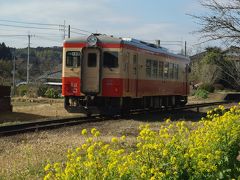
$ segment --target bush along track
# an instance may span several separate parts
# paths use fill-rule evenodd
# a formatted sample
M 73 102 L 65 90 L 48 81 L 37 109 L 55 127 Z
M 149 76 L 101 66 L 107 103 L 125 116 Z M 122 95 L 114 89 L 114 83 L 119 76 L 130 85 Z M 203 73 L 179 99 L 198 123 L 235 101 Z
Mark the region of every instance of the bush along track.
M 152 179 L 229 179 L 233 178 L 238 179 L 240 176 L 240 163 L 238 159 L 239 154 L 240 132 L 240 106 L 233 106 L 230 110 L 226 110 L 223 106 L 219 106 L 219 108 L 209 111 L 206 117 L 201 119 L 197 127 L 192 130 L 191 125 L 187 125 L 184 121 L 178 122 L 172 122 L 168 120 L 162 124 L 158 131 L 150 129 L 149 125 L 144 125 L 140 127 L 140 132 L 134 145 L 129 145 L 125 135 L 120 138 L 112 138 L 111 142 L 104 142 L 99 139 L 100 132 L 94 128 L 88 133 L 86 129 L 81 130 L 86 139 L 85 143 L 80 147 L 68 151 L 65 162 L 48 163 L 45 167 L 45 180 L 50 179 Z

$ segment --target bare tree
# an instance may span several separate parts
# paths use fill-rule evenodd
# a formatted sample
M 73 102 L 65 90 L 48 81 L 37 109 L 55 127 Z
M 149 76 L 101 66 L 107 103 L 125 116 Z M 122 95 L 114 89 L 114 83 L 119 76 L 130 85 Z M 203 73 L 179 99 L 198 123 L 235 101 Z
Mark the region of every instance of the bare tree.
M 197 19 L 196 23 L 200 25 L 200 29 L 196 31 L 196 32 L 201 34 L 201 38 L 207 41 L 218 40 L 222 40 L 227 43 L 230 44 L 236 44 L 240 43 L 240 0 L 200 0 L 201 5 L 206 9 L 208 10 L 206 14 L 200 15 L 189 15 Z
M 209 41 L 220 40 L 228 45 L 235 45 L 239 46 L 240 42 L 240 0 L 200 0 L 201 5 L 207 10 L 204 14 L 190 15 L 197 21 L 195 22 L 200 25 L 200 29 L 194 32 L 201 34 L 202 43 Z M 221 73 L 220 79 L 228 84 L 232 87 L 236 89 L 240 90 L 240 68 L 239 61 L 234 60 L 230 60 L 226 55 L 224 59 L 221 58 L 216 61 L 215 60 L 215 64 Z M 216 70 L 214 66 L 214 71 Z

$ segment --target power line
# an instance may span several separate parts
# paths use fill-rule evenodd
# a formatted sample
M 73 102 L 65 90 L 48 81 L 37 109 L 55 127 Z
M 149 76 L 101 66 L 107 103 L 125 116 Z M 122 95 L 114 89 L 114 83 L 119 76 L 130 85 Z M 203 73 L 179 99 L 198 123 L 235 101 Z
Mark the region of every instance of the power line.
M 47 36 L 35 35 L 31 35 L 32 37 L 36 37 L 51 41 L 58 42 L 61 40 L 56 40 L 55 38 L 55 40 L 47 37 L 52 37 L 52 34 L 51 36 Z M 29 35 L 16 35 L 18 34 L 12 35 L 14 34 L 6 35 L 7 34 L 1 35 L 0 33 L 0 37 L 26 37 Z M 58 37 L 61 37 L 59 34 Z M 55 37 L 57 37 L 56 34 Z
M 39 38 L 51 41 L 55 42 L 59 42 L 61 40 L 57 40 L 55 39 L 56 40 L 49 38 L 45 37 L 47 36 L 42 36 L 36 35 L 36 37 L 40 37 Z M 61 41 L 62 43 L 62 40 Z
M 0 26 L 12 27 L 21 28 L 34 29 L 38 29 L 55 30 L 64 31 L 64 34 L 66 30 L 65 27 L 66 29 L 65 20 L 63 25 L 61 24 L 45 23 L 30 22 L 18 21 L 12 20 L 8 20 L 0 19 L 0 22 L 6 22 L 11 23 L 24 24 L 46 26 L 54 26 L 59 28 L 44 27 L 28 26 L 21 25 L 7 24 L 0 23 Z M 70 28 L 76 31 L 72 31 L 72 33 L 84 35 L 88 35 L 90 32 L 90 34 L 93 33 L 87 30 L 77 28 L 73 27 Z M 80 33 L 82 32 L 86 32 L 84 33 Z M 80 31 L 81 31 L 81 32 L 77 32 Z
M 0 36 L 8 37 L 12 37 L 17 36 L 15 37 L 22 36 L 20 37 L 24 36 L 28 36 L 26 35 L 10 35 L 12 34 L 6 35 L 1 35 L 0 33 Z
M 51 28 L 39 27 L 27 26 L 13 25 L 4 24 L 0 24 L 0 26 L 14 27 L 21 28 L 34 29 L 43 29 L 54 30 L 58 30 L 60 29 Z
M 77 28 L 71 27 L 71 29 L 72 29 L 84 32 L 88 33 L 92 33 L 92 32 L 85 30 Z
M 33 34 L 39 34 L 51 36 L 56 36 L 61 37 L 63 36 L 59 34 L 47 33 L 42 33 L 38 32 Z
M 70 32 L 76 34 L 84 35 L 88 35 L 88 34 L 76 32 L 71 30 Z
M 162 41 L 161 39 L 161 42 L 165 42 L 178 43 L 183 43 L 183 41 L 172 41 L 174 40 L 170 41 Z
M 1 22 L 9 22 L 13 23 L 26 24 L 42 25 L 47 26 L 62 26 L 58 24 L 53 24 L 43 23 L 39 23 L 25 22 L 19 21 L 5 20 L 0 19 Z
M 168 44 L 164 43 L 160 44 L 163 45 L 177 45 L 175 46 L 179 45 L 177 46 L 182 46 L 182 44 L 178 44 L 170 43 Z

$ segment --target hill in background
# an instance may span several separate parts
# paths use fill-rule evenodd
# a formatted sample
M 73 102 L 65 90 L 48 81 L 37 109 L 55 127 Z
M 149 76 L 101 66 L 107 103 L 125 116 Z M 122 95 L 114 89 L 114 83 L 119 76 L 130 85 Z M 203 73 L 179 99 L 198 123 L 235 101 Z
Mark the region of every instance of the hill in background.
M 16 60 L 16 82 L 26 81 L 27 67 L 28 49 L 26 48 L 17 49 L 9 47 L 7 47 L 4 43 L 0 44 L 0 84 L 10 85 L 12 81 L 13 59 L 13 55 L 15 52 Z M 33 82 L 40 76 L 47 72 L 53 72 L 60 66 L 58 65 L 62 63 L 62 47 L 39 47 L 35 48 L 30 48 L 30 54 L 29 58 L 30 64 L 30 81 Z

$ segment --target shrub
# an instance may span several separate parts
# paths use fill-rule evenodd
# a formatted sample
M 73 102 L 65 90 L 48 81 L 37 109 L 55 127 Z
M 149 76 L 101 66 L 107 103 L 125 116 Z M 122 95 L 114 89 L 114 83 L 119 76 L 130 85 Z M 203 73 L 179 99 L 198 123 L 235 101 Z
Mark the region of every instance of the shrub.
M 45 92 L 45 96 L 49 98 L 58 98 L 59 97 L 59 93 L 58 90 L 57 90 L 53 88 L 51 88 L 47 89 L 47 91 Z
M 59 162 L 52 164 L 48 163 L 45 167 L 46 175 L 44 180 L 51 179 L 233 179 L 237 179 L 240 174 L 240 163 L 237 159 L 239 147 L 240 135 L 240 107 L 233 106 L 229 111 L 225 110 L 223 106 L 219 106 L 219 108 L 209 111 L 206 118 L 202 118 L 197 129 L 190 131 L 184 121 L 175 123 L 168 120 L 160 127 L 159 131 L 153 130 L 147 125 L 140 127 L 140 132 L 136 140 L 135 146 L 130 148 L 126 141 L 126 137 L 114 138 L 109 143 L 103 142 L 99 139 L 100 132 L 93 128 L 91 131 L 91 136 L 87 138 L 84 144 L 80 147 L 68 151 L 66 162 Z M 86 137 L 88 133 L 86 129 L 82 129 L 82 134 Z
M 197 89 L 195 93 L 193 95 L 197 97 L 203 98 L 204 99 L 208 98 L 208 96 L 209 92 L 203 89 Z
M 19 96 L 23 96 L 27 94 L 28 89 L 28 85 L 20 85 L 20 86 L 16 88 L 16 94 Z
M 49 88 L 45 85 L 40 85 L 37 92 L 38 96 L 40 96 L 44 97 L 46 92 L 48 89 Z
M 23 84 L 25 85 L 21 85 L 16 88 L 16 95 L 21 96 L 33 97 L 37 97 L 38 95 L 37 96 L 38 87 L 36 85 L 32 84 Z
M 215 89 L 213 85 L 205 83 L 206 84 L 199 85 L 201 86 L 197 89 L 199 89 L 205 90 L 211 93 L 213 93 Z

